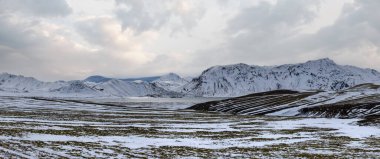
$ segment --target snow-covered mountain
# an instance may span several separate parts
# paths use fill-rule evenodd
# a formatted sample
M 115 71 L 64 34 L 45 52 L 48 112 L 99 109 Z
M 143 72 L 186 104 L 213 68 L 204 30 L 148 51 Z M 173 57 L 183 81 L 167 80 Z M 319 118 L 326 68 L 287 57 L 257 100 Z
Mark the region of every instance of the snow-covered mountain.
M 90 76 L 83 80 L 87 82 L 99 83 L 106 82 L 113 79 L 117 79 L 116 78 L 112 78 L 96 75 L 92 76 Z M 160 78 L 159 76 L 152 76 L 150 77 L 144 77 L 132 78 L 128 78 L 120 79 L 118 80 L 127 81 L 135 81 L 139 80 L 147 82 L 151 82 Z
M 380 83 L 380 73 L 372 69 L 364 69 L 352 66 L 346 66 L 338 65 L 333 61 L 327 58 L 324 59 L 309 61 L 305 63 L 295 64 L 291 64 L 276 66 L 252 66 L 245 64 L 240 64 L 221 66 L 215 66 L 206 70 L 198 77 L 194 79 L 182 88 L 182 93 L 191 94 L 198 96 L 214 96 L 225 97 L 245 95 L 250 93 L 268 91 L 280 89 L 303 90 L 339 90 L 364 83 Z
M 0 73 L 0 89 L 4 91 L 18 93 L 38 92 L 45 91 L 49 91 L 60 88 L 61 87 L 67 84 L 66 83 L 66 82 L 61 81 L 53 82 L 43 82 L 36 79 L 32 77 L 26 77 L 19 75 L 15 75 L 6 73 L 2 73 L 1 75 Z
M 38 95 L 43 94 L 58 96 L 115 96 L 119 97 L 136 96 L 167 96 L 169 97 L 196 96 L 231 97 L 254 93 L 281 89 L 298 90 L 340 90 L 363 83 L 369 83 L 380 84 L 380 73 L 372 69 L 364 69 L 352 66 L 346 66 L 338 65 L 333 61 L 327 58 L 298 64 L 291 64 L 276 66 L 256 66 L 244 64 L 240 64 L 221 66 L 215 66 L 206 70 L 198 77 L 194 78 L 190 81 L 175 74 L 171 73 L 158 77 L 136 78 L 136 80 L 128 79 L 117 79 L 100 76 L 92 76 L 84 80 L 74 81 L 43 82 L 30 77 L 19 76 L 5 73 L 0 74 L 0 93 L 26 93 Z
M 33 96 L 63 96 L 67 97 L 88 96 L 102 96 L 102 93 L 97 90 L 92 88 L 83 81 L 65 81 L 47 82 L 43 82 L 36 79 L 32 77 L 26 77 L 19 75 L 14 75 L 6 73 L 2 73 L 0 76 L 0 86 L 1 94 L 12 95 L 12 94 L 16 95 Z
M 82 96 L 104 96 L 104 94 L 99 90 L 93 87 L 87 83 L 82 81 L 76 80 L 78 81 L 69 81 L 64 83 L 66 84 L 57 89 L 50 90 L 49 92 L 54 93 L 59 96 Z
M 104 93 L 109 94 L 113 96 L 123 97 L 144 96 L 152 96 L 173 97 L 180 97 L 180 94 L 178 93 L 173 92 L 162 89 L 164 88 L 159 87 L 154 84 L 139 80 L 135 81 L 126 81 L 114 79 L 108 81 L 94 86 L 94 88 L 103 92 Z
M 169 91 L 180 91 L 181 87 L 188 83 L 189 81 L 185 79 L 174 73 L 170 73 L 162 76 L 158 79 L 153 81 L 152 83 L 156 84 L 157 86 Z

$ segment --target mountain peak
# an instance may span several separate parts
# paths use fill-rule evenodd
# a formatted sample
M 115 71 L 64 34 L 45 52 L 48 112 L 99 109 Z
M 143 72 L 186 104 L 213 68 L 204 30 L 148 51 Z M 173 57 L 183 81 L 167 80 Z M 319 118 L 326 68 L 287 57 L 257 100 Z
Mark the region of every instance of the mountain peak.
M 84 81 L 97 83 L 109 81 L 111 78 L 108 78 L 103 76 L 97 75 L 93 75 L 95 76 L 91 76 L 85 79 Z
M 332 60 L 329 58 L 322 58 L 320 59 L 307 61 L 306 63 L 312 63 L 323 64 L 327 64 L 336 65 L 336 63 Z
M 16 77 L 17 75 L 12 74 L 5 72 L 1 73 L 0 72 L 0 76 L 5 76 Z
M 174 73 L 169 73 L 167 74 L 166 74 L 160 77 L 159 80 L 166 81 L 177 80 L 182 78 L 178 75 Z

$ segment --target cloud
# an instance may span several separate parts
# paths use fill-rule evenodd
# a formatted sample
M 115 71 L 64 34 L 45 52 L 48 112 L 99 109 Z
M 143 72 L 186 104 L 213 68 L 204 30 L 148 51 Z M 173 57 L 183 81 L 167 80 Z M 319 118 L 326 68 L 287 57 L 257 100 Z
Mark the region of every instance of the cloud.
M 226 41 L 212 49 L 200 50 L 192 61 L 198 61 L 199 66 L 205 63 L 203 59 L 207 59 L 208 64 L 216 65 L 223 61 L 223 63 L 237 63 L 242 62 L 250 64 L 267 65 L 273 65 L 285 63 L 303 62 L 307 60 L 320 58 L 329 57 L 335 60 L 339 63 L 380 69 L 380 65 L 376 62 L 380 60 L 380 22 L 377 15 L 380 15 L 380 11 L 377 8 L 380 2 L 368 0 L 360 1 L 358 0 L 353 3 L 346 3 L 341 14 L 335 22 L 328 26 L 324 26 L 314 33 L 302 33 L 302 26 L 306 26 L 312 23 L 316 19 L 319 8 L 326 3 L 323 1 L 277 1 L 277 3 L 272 3 L 262 2 L 257 5 L 243 9 L 234 17 L 228 21 L 226 29 Z
M 202 17 L 205 11 L 205 8 L 201 4 L 202 1 L 192 1 L 170 0 L 161 1 L 149 0 L 115 0 L 118 7 L 115 13 L 117 17 L 122 23 L 122 30 L 130 29 L 138 33 L 150 30 L 158 30 L 165 26 L 171 26 L 171 31 L 182 31 L 187 30 L 193 28 Z
M 312 21 L 316 16 L 316 12 L 313 11 L 313 8 L 316 8 L 321 1 L 315 0 L 293 1 L 285 0 L 283 1 L 279 1 L 274 4 L 267 2 L 262 2 L 258 5 L 243 9 L 236 17 L 229 21 L 228 31 L 232 33 L 245 32 L 251 32 L 255 31 L 260 32 L 264 32 L 267 34 L 276 34 L 284 32 L 289 33 L 293 33 L 296 28 L 295 26 L 301 25 Z
M 237 1 L 225 0 L 226 4 L 216 1 L 191 1 L 169 0 L 164 1 L 142 0 L 126 0 L 104 1 L 100 3 L 92 3 L 98 8 L 102 8 L 102 3 L 109 3 L 107 11 L 85 12 L 80 11 L 81 6 L 87 6 L 88 2 L 76 1 L 74 11 L 65 2 L 59 0 L 41 4 L 44 0 L 26 1 L 16 0 L 12 1 L 0 0 L 0 58 L 0 72 L 7 72 L 32 76 L 46 80 L 69 79 L 80 79 L 86 76 L 96 74 L 116 77 L 157 75 L 170 72 L 175 72 L 185 75 L 197 75 L 203 70 L 211 66 L 238 63 L 266 65 L 300 62 L 316 58 L 329 57 L 340 63 L 380 69 L 380 22 L 378 16 L 380 12 L 377 8 L 380 2 L 369 0 L 360 0 L 346 3 L 341 12 L 335 12 L 336 21 L 332 19 L 326 24 L 319 24 L 310 31 L 303 30 L 320 21 L 322 8 L 332 3 L 322 0 L 305 0 L 301 1 L 285 0 L 278 1 L 252 0 Z M 330 6 L 332 10 L 339 7 Z
M 1 37 L 0 42 L 0 72 L 7 72 L 32 76 L 45 80 L 66 79 L 76 79 L 79 77 L 83 77 L 79 74 L 86 74 L 94 70 L 94 61 L 101 59 L 99 56 L 92 56 L 92 52 L 71 39 L 72 32 L 64 27 L 54 24 L 42 21 L 36 21 L 32 19 L 23 19 L 19 17 L 4 17 L 0 18 L 0 23 L 2 27 L 0 30 Z
M 103 54 L 106 56 L 115 58 L 116 62 L 122 59 L 124 63 L 128 63 L 128 66 L 138 65 L 143 64 L 151 59 L 154 55 L 144 50 L 143 47 L 144 44 L 156 39 L 156 32 L 145 32 L 137 36 L 136 36 L 130 31 L 121 32 L 121 26 L 118 21 L 112 18 L 106 17 L 101 17 L 99 18 L 90 18 L 79 21 L 76 23 L 76 27 L 80 35 L 88 42 L 92 45 L 98 46 L 98 50 L 96 52 Z
M 380 2 L 368 0 L 358 0 L 353 3 L 345 5 L 341 15 L 333 25 L 323 28 L 314 34 L 302 36 L 293 41 L 289 42 L 289 46 L 294 46 L 298 44 L 303 47 L 299 47 L 298 51 L 294 51 L 295 53 L 302 54 L 302 53 L 306 56 L 322 57 L 327 56 L 337 60 L 338 62 L 368 67 L 374 67 L 380 70 L 380 66 L 375 62 L 380 60 L 380 53 L 379 49 L 380 45 L 380 23 L 377 15 L 380 15 L 380 11 L 376 7 Z
M 287 0 L 283 0 L 276 3 L 269 3 L 264 1 L 260 2 L 256 5 L 246 6 L 231 19 L 227 20 L 227 25 L 225 31 L 225 41 L 215 48 L 206 50 L 201 50 L 194 61 L 201 61 L 201 59 L 208 59 L 208 62 L 216 65 L 223 61 L 226 63 L 244 63 L 265 65 L 284 62 L 282 57 L 289 57 L 293 52 L 287 52 L 287 43 L 293 39 L 299 36 L 300 26 L 310 24 L 317 16 L 316 11 L 320 5 L 320 1 L 314 0 L 297 1 Z
M 306 38 L 308 43 L 311 43 L 311 49 L 319 48 L 327 51 L 343 49 L 351 48 L 351 46 L 363 45 L 363 43 L 371 43 L 377 46 L 380 46 L 380 23 L 376 15 L 379 15 L 380 13 L 376 6 L 380 4 L 380 2 L 376 1 L 362 0 L 364 1 L 355 1 L 355 3 L 348 5 L 346 5 L 341 15 L 334 25 L 321 29 L 319 32 L 313 35 Z
M 158 33 L 154 31 L 145 31 L 137 35 L 130 30 L 122 31 L 122 27 L 119 21 L 112 17 L 81 17 L 75 20 L 71 19 L 72 25 L 61 25 L 43 18 L 35 17 L 7 12 L 0 15 L 0 56 L 0 72 L 7 72 L 32 76 L 45 80 L 70 79 L 80 79 L 93 74 L 100 74 L 108 76 L 144 76 L 158 72 L 161 68 L 153 69 L 149 66 L 158 58 L 157 54 L 145 50 L 145 46 L 157 39 Z
M 13 12 L 20 13 L 28 15 L 42 16 L 46 17 L 57 16 L 65 16 L 71 13 L 73 11 L 72 10 L 65 0 L 12 0 L 0 0 L 0 12 Z

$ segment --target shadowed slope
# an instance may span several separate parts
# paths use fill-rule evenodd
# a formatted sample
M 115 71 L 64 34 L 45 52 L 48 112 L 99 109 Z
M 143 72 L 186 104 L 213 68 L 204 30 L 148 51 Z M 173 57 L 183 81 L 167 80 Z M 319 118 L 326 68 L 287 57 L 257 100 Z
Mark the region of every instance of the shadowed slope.
M 205 103 L 201 103 L 193 106 L 187 109 L 201 110 L 212 111 L 225 112 L 234 114 L 257 115 L 261 115 L 281 110 L 297 106 L 302 103 L 302 99 L 312 95 L 316 94 L 316 92 L 300 92 L 288 90 L 278 90 L 266 92 L 256 93 L 244 96 L 218 101 L 213 101 Z
M 336 92 L 332 91 L 326 92 L 301 92 L 286 90 L 282 90 L 257 93 L 245 96 L 218 101 L 214 101 L 205 103 L 201 103 L 193 106 L 187 109 L 222 112 L 234 114 L 249 115 L 264 115 L 287 116 L 321 117 L 330 118 L 366 118 L 371 116 L 371 119 L 380 117 L 380 90 L 378 85 L 370 84 L 361 84 L 345 90 Z M 374 122 L 379 120 L 370 120 Z

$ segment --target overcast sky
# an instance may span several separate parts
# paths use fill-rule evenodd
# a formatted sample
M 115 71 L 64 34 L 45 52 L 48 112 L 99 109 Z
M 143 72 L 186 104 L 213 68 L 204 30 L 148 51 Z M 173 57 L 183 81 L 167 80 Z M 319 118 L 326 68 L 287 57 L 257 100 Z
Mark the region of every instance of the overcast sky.
M 209 66 L 241 63 L 256 65 L 275 65 L 300 62 L 327 57 L 332 59 L 339 64 L 352 65 L 380 70 L 380 0 L 228 0 L 101 0 L 0 0 L 0 72 L 6 72 L 28 76 L 32 76 L 44 81 L 82 79 L 90 75 L 101 75 L 113 77 L 131 77 L 159 75 L 172 72 L 185 76 L 196 76 Z

